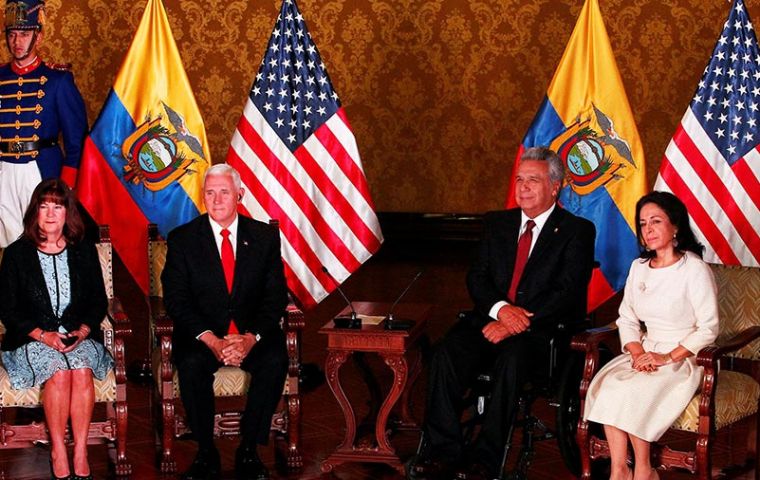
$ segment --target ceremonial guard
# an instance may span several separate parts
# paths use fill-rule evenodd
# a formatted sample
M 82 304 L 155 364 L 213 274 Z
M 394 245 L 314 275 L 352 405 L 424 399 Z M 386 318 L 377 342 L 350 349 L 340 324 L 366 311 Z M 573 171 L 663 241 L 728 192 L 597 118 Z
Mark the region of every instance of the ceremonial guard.
M 11 56 L 11 62 L 0 67 L 0 248 L 4 248 L 22 234 L 22 217 L 35 187 L 42 179 L 61 177 L 71 188 L 75 185 L 82 147 L 88 128 L 84 102 L 68 67 L 45 63 L 38 57 L 38 48 L 43 39 L 44 0 L 7 0 L 5 12 L 5 29 L 7 46 Z

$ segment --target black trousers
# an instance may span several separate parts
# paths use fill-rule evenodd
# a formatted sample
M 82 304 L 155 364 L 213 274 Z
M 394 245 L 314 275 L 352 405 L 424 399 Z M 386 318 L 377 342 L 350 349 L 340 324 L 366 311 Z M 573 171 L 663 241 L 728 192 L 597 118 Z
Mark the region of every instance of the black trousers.
M 271 420 L 282 393 L 288 366 L 287 350 L 284 333 L 278 332 L 270 338 L 264 338 L 253 347 L 242 363 L 241 368 L 252 375 L 245 408 L 241 421 L 242 445 L 253 447 L 257 443 L 265 446 L 268 442 Z M 178 371 L 181 398 L 185 408 L 188 425 L 194 434 L 201 450 L 210 450 L 214 449 L 213 436 L 213 428 L 215 412 L 213 386 L 213 375 L 222 365 L 205 345 L 199 342 L 198 348 L 181 352 L 181 356 L 175 360 Z
M 487 408 L 483 424 L 475 444 L 474 459 L 495 472 L 499 466 L 509 427 L 515 416 L 520 391 L 531 376 L 531 372 L 548 364 L 549 343 L 547 337 L 542 334 L 527 332 L 506 339 L 495 345 L 484 339 L 481 329 L 466 318 L 458 322 L 433 349 L 429 380 L 424 429 L 431 454 L 437 458 L 451 461 L 462 460 L 464 442 L 460 420 L 462 413 L 464 395 L 479 374 L 490 371 L 493 375 L 493 389 L 490 404 Z

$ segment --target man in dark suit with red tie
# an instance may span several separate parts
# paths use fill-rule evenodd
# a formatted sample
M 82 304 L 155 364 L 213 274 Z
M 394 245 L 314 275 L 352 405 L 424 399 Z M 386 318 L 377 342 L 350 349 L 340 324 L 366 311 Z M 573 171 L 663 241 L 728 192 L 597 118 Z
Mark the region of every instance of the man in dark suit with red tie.
M 427 478 L 445 478 L 466 465 L 476 465 L 468 478 L 485 477 L 491 479 L 497 477 L 509 425 L 514 419 L 519 391 L 537 365 L 548 362 L 549 338 L 555 334 L 558 325 L 582 321 L 586 313 L 587 289 L 594 263 L 595 227 L 590 221 L 574 216 L 556 204 L 564 176 L 562 160 L 549 148 L 535 147 L 526 150 L 519 162 L 515 186 L 517 209 L 488 213 L 484 219 L 484 235 L 467 278 L 468 289 L 475 309 L 457 323 L 435 347 L 431 362 L 424 430 L 427 445 L 417 462 L 436 472 Z M 478 373 L 491 368 L 494 380 L 491 401 L 486 411 L 483 426 L 471 450 L 464 451 L 460 421 L 462 397 Z M 413 465 L 411 478 L 420 470 Z
M 220 458 L 213 441 L 214 409 L 213 375 L 223 365 L 239 366 L 253 376 L 241 424 L 242 440 L 236 454 L 235 471 L 238 479 L 269 479 L 269 474 L 257 455 L 256 446 L 267 444 L 271 420 L 282 392 L 288 364 L 285 336 L 279 325 L 287 304 L 287 291 L 281 258 L 279 233 L 276 227 L 239 215 L 236 208 L 243 194 L 239 173 L 227 164 L 218 164 L 206 170 L 203 192 L 207 213 L 172 231 L 167 238 L 168 252 L 162 279 L 166 308 L 174 323 L 173 350 L 178 372 L 181 396 L 189 425 L 198 443 L 198 452 L 192 466 L 181 478 L 188 480 L 219 478 Z

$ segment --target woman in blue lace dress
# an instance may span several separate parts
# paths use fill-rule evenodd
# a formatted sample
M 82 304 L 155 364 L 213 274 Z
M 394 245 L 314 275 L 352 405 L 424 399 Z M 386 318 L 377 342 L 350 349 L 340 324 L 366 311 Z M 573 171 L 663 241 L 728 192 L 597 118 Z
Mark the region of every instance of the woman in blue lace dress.
M 0 264 L 0 319 L 7 330 L 1 342 L 2 358 L 13 388 L 22 389 L 44 384 L 42 400 L 51 443 L 51 469 L 53 478 L 79 480 L 92 478 L 87 458 L 87 439 L 95 398 L 93 376 L 102 380 L 113 365 L 113 360 L 103 345 L 100 324 L 106 314 L 107 300 L 97 252 L 93 244 L 84 240 L 84 227 L 71 191 L 59 178 L 41 182 L 36 188 L 24 217 L 24 231 L 21 237 L 7 248 Z M 64 436 L 69 417 L 71 421 L 73 440 L 73 473 L 70 467 Z

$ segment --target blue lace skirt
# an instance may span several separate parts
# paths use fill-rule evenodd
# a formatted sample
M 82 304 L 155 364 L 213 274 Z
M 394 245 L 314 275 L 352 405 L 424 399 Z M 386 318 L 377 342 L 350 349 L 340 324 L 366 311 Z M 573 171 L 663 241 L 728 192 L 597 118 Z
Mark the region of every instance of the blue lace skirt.
M 2 358 L 3 363 L 8 373 L 12 388 L 17 389 L 25 389 L 41 385 L 57 372 L 61 370 L 72 370 L 86 368 L 90 369 L 96 379 L 102 380 L 113 366 L 113 360 L 110 354 L 102 344 L 91 339 L 86 339 L 72 351 L 65 354 L 57 351 L 38 341 L 33 341 L 13 351 L 2 351 Z

